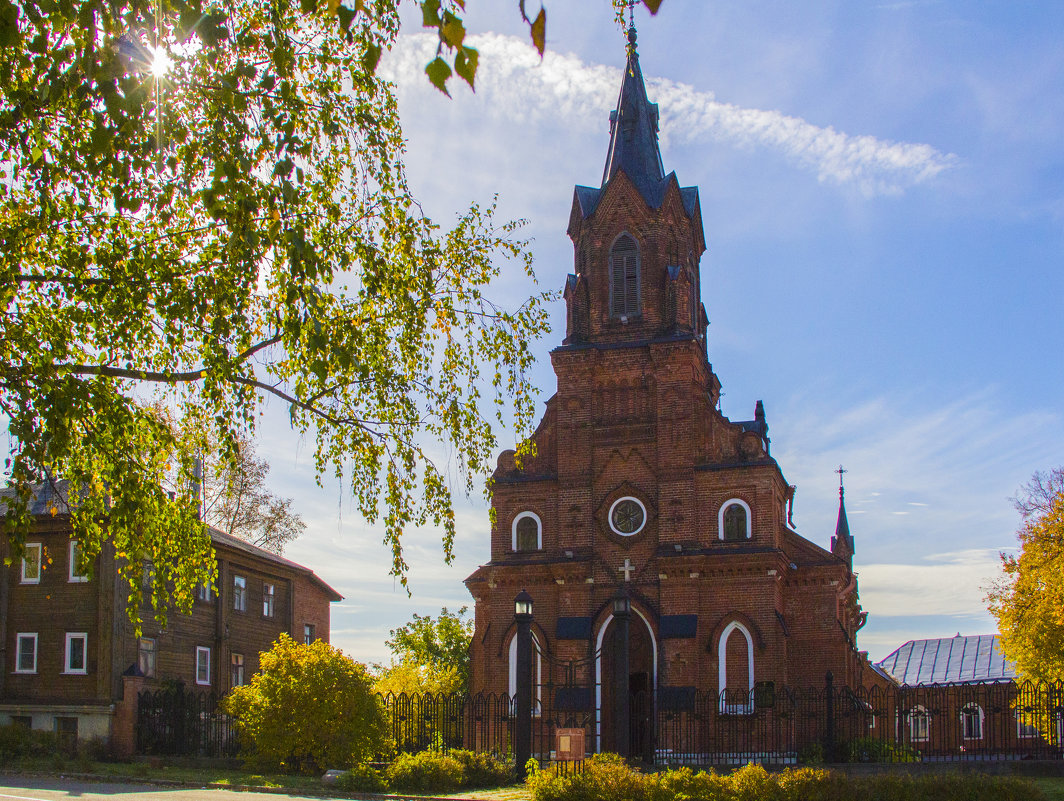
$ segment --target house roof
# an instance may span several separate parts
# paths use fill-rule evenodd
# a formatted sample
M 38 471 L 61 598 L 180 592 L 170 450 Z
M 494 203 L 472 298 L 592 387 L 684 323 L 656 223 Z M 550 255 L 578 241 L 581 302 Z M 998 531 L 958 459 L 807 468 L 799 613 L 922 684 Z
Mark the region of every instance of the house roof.
M 899 684 L 914 686 L 934 684 L 984 683 L 1014 680 L 1017 675 L 1015 668 L 1001 653 L 998 634 L 962 636 L 958 634 L 951 638 L 910 640 L 877 664 Z
M 208 527 L 210 535 L 216 546 L 222 546 L 293 570 L 306 576 L 324 592 L 332 602 L 343 600 L 343 596 L 320 578 L 309 568 L 213 527 Z M 53 508 L 60 516 L 71 513 L 68 505 L 69 483 L 66 479 L 37 485 L 30 503 L 30 513 L 36 516 L 52 516 Z M 6 498 L 14 497 L 14 488 L 0 489 L 0 508 L 4 507 Z

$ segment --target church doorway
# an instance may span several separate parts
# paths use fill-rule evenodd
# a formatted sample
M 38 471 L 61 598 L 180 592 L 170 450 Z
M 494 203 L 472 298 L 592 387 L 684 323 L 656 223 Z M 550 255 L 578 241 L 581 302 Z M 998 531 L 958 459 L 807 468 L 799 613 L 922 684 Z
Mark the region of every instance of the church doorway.
M 609 618 L 600 639 L 599 664 L 599 752 L 626 752 L 632 758 L 652 763 L 654 736 L 655 649 L 653 637 L 646 621 L 633 610 L 629 623 L 628 676 L 623 678 L 618 675 L 619 639 L 620 627 L 614 617 Z M 616 693 L 623 691 L 627 697 L 629 720 L 627 731 L 621 731 L 617 721 Z

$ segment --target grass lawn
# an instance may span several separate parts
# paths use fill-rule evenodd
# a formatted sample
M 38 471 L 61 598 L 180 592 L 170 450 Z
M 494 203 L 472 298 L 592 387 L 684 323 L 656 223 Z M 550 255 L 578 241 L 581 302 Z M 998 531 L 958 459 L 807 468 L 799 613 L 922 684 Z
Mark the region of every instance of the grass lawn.
M 1047 801 L 1064 801 L 1064 777 L 1039 777 L 1030 779 L 1045 795 Z

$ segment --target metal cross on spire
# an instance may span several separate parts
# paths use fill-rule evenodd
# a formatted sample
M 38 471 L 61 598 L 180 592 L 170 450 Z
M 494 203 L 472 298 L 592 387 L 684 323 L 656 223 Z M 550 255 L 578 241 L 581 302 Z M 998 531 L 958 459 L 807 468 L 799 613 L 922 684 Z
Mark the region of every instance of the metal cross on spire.
M 629 24 L 627 33 L 628 45 L 628 49 L 630 53 L 634 52 L 636 45 L 636 30 L 634 24 L 634 7 L 637 0 L 627 0 L 629 16 Z
M 839 475 L 839 487 L 840 499 L 844 493 L 843 478 L 844 474 L 848 471 L 840 464 L 838 468 L 834 471 Z

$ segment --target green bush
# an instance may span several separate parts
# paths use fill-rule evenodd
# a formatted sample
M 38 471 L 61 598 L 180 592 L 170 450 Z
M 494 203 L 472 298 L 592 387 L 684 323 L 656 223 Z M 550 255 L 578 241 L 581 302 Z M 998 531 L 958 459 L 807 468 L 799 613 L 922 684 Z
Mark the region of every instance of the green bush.
M 298 643 L 286 634 L 281 634 L 270 650 L 260 655 L 260 669 L 246 685 L 235 687 L 223 701 L 225 711 L 234 717 L 244 754 L 250 764 L 284 772 L 319 774 L 329 768 L 341 768 L 361 763 L 377 755 L 385 746 L 386 726 L 380 704 L 372 691 L 371 678 L 365 668 L 322 640 L 309 644 Z
M 404 792 L 428 794 L 456 792 L 462 785 L 462 764 L 450 755 L 424 751 L 416 754 L 403 753 L 388 767 L 385 778 L 389 789 Z
M 354 767 L 340 776 L 337 782 L 338 789 L 348 792 L 359 792 L 384 793 L 387 789 L 385 782 L 379 771 L 367 764 L 361 764 Z
M 908 746 L 884 741 L 873 738 L 862 738 L 838 744 L 835 755 L 837 761 L 842 762 L 876 763 L 885 762 L 891 763 L 912 762 L 920 762 L 920 753 Z
M 452 750 L 448 754 L 460 764 L 462 772 L 462 780 L 461 789 L 472 789 L 504 786 L 513 782 L 514 776 L 513 764 L 500 760 L 490 754 L 474 752 L 469 750 Z
M 19 724 L 0 726 L 0 761 L 5 761 L 24 758 L 37 758 L 50 756 L 58 752 L 58 742 L 54 733 L 50 731 L 31 729 Z
M 614 755 L 596 755 L 584 763 L 582 770 L 570 771 L 553 766 L 544 770 L 533 766 L 526 783 L 533 801 L 716 801 L 893 801 L 1035 801 L 1046 798 L 1030 781 L 1011 777 L 994 777 L 976 774 L 911 776 L 890 774 L 856 778 L 825 769 L 800 768 L 771 773 L 760 766 L 751 764 L 726 775 L 683 768 L 645 775 Z

